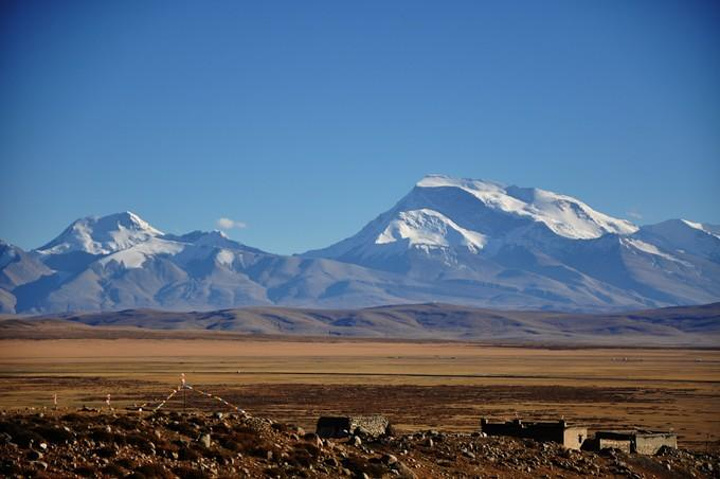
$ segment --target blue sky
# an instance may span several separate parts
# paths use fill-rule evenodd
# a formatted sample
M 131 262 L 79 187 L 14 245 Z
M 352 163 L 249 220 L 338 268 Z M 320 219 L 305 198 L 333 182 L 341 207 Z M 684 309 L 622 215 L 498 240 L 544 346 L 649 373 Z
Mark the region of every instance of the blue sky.
M 720 224 L 720 4 L 714 1 L 647 1 L 359 2 L 171 2 L 32 1 L 3 1 L 0 17 L 0 238 L 30 249 L 48 241 L 77 217 L 131 210 L 169 233 L 212 228 L 222 216 L 248 225 L 230 232 L 233 238 L 274 252 L 291 253 L 324 246 L 350 235 L 402 197 L 426 173 L 441 173 L 539 187 L 577 196 L 598 210 L 645 224 L 676 217 Z

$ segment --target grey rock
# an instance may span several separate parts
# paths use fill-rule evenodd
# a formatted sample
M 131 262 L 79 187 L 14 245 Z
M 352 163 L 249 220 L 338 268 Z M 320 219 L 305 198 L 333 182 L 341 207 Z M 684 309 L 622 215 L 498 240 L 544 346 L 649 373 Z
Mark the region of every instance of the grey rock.
M 381 459 L 383 463 L 390 465 L 396 464 L 398 461 L 397 457 L 391 454 L 385 454 Z
M 417 479 L 417 475 L 415 473 L 412 469 L 402 462 L 398 462 L 395 466 L 395 470 L 399 473 L 399 477 L 403 479 Z
M 210 447 L 212 443 L 211 439 L 211 435 L 208 433 L 206 433 L 201 435 L 198 442 L 206 448 Z

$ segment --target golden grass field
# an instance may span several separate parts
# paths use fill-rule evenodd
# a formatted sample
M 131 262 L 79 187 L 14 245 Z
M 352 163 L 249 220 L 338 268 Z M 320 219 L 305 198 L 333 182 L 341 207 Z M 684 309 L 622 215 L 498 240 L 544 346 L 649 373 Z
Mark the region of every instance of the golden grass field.
M 635 426 L 664 429 L 675 428 L 682 446 L 715 449 L 720 439 L 720 350 L 640 349 L 551 349 L 487 346 L 470 343 L 442 343 L 359 340 L 314 340 L 220 339 L 110 339 L 0 340 L 0 409 L 52 407 L 52 396 L 57 392 L 59 407 L 103 407 L 105 396 L 109 393 L 116 408 L 160 400 L 179 383 L 180 374 L 185 372 L 189 384 L 221 396 L 249 412 L 311 428 L 319 415 L 327 413 L 384 413 L 403 430 L 430 428 L 463 431 L 476 430 L 481 416 L 497 418 L 560 418 L 599 427 Z M 221 405 L 199 396 L 186 395 L 187 407 L 222 410 Z M 167 406 L 176 409 L 182 404 L 175 400 Z

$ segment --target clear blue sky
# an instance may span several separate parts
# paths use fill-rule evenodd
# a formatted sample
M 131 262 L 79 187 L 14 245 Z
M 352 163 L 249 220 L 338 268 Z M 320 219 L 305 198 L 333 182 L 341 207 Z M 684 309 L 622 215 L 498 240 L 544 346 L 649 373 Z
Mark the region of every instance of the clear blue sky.
M 30 249 L 50 240 L 77 217 L 132 210 L 160 229 L 175 233 L 212 228 L 224 216 L 248 224 L 229 233 L 234 239 L 275 252 L 290 253 L 324 246 L 352 234 L 399 199 L 426 173 L 442 173 L 545 188 L 579 197 L 597 209 L 644 224 L 675 217 L 720 224 L 720 4 L 716 1 L 664 0 L 441 2 L 406 1 L 313 2 L 9 1 L 0 6 L 0 238 Z

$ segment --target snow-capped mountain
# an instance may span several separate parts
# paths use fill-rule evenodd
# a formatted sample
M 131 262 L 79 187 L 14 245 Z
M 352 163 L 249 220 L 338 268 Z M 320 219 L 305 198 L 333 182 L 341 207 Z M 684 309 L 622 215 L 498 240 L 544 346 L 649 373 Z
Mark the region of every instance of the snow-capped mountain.
M 640 228 L 628 221 L 600 213 L 578 199 L 540 189 L 504 186 L 496 182 L 431 175 L 420 180 L 411 191 L 392 208 L 372 221 L 357 234 L 325 249 L 307 252 L 306 256 L 328 258 L 441 283 L 476 284 L 479 291 L 491 285 L 497 289 L 496 294 L 482 299 L 498 307 L 517 306 L 517 293 L 527 300 L 543 298 L 554 307 L 568 308 L 580 305 L 602 304 L 607 307 L 648 306 L 710 302 L 720 297 L 720 271 L 717 264 L 719 238 L 712 231 L 712 227 L 681 220 Z
M 497 308 L 587 311 L 632 309 L 716 302 L 720 297 L 720 228 L 684 220 L 672 220 L 640 228 L 627 221 L 600 213 L 578 199 L 544 190 L 503 185 L 493 182 L 433 175 L 425 177 L 391 209 L 377 217 L 354 236 L 326 248 L 294 256 L 275 255 L 232 240 L 219 231 L 165 234 L 131 212 L 77 220 L 51 242 L 31 252 L 0 242 L 0 312 L 59 312 L 154 308 L 172 310 L 204 310 L 253 305 L 273 305 L 315 307 L 353 307 L 435 301 Z
M 412 191 L 387 212 L 379 216 L 356 235 L 325 249 L 308 252 L 308 256 L 334 258 L 363 264 L 363 258 L 394 255 L 403 250 L 413 249 L 426 251 L 435 250 L 459 249 L 477 253 L 499 240 L 504 241 L 526 235 L 529 229 L 540 227 L 548 230 L 557 237 L 574 240 L 593 239 L 609 233 L 628 235 L 638 231 L 638 227 L 629 222 L 597 212 L 584 203 L 574 198 L 539 189 L 508 187 L 492 182 L 468 179 L 459 179 L 438 175 L 430 175 L 420 180 Z
M 145 242 L 155 237 L 162 236 L 162 232 L 154 228 L 131 211 L 102 217 L 88 217 L 80 219 L 74 222 L 55 239 L 34 251 L 42 255 L 53 255 L 77 252 L 81 252 L 96 255 L 107 254 L 129 248 L 137 244 Z
M 0 250 L 0 277 L 17 276 L 16 271 L 30 271 L 35 275 L 31 280 L 3 282 L 0 286 L 0 312 L 53 312 L 115 310 L 133 308 L 155 308 L 173 310 L 205 310 L 250 305 L 292 304 L 298 306 L 335 306 L 342 303 L 361 305 L 404 302 L 412 293 L 394 295 L 399 279 L 388 273 L 368 271 L 361 267 L 327 260 L 274 255 L 232 240 L 219 231 L 195 231 L 182 235 L 164 234 L 133 213 L 128 212 L 102 217 L 88 217 L 76 221 L 55 239 L 39 249 L 27 253 L 6 243 Z

